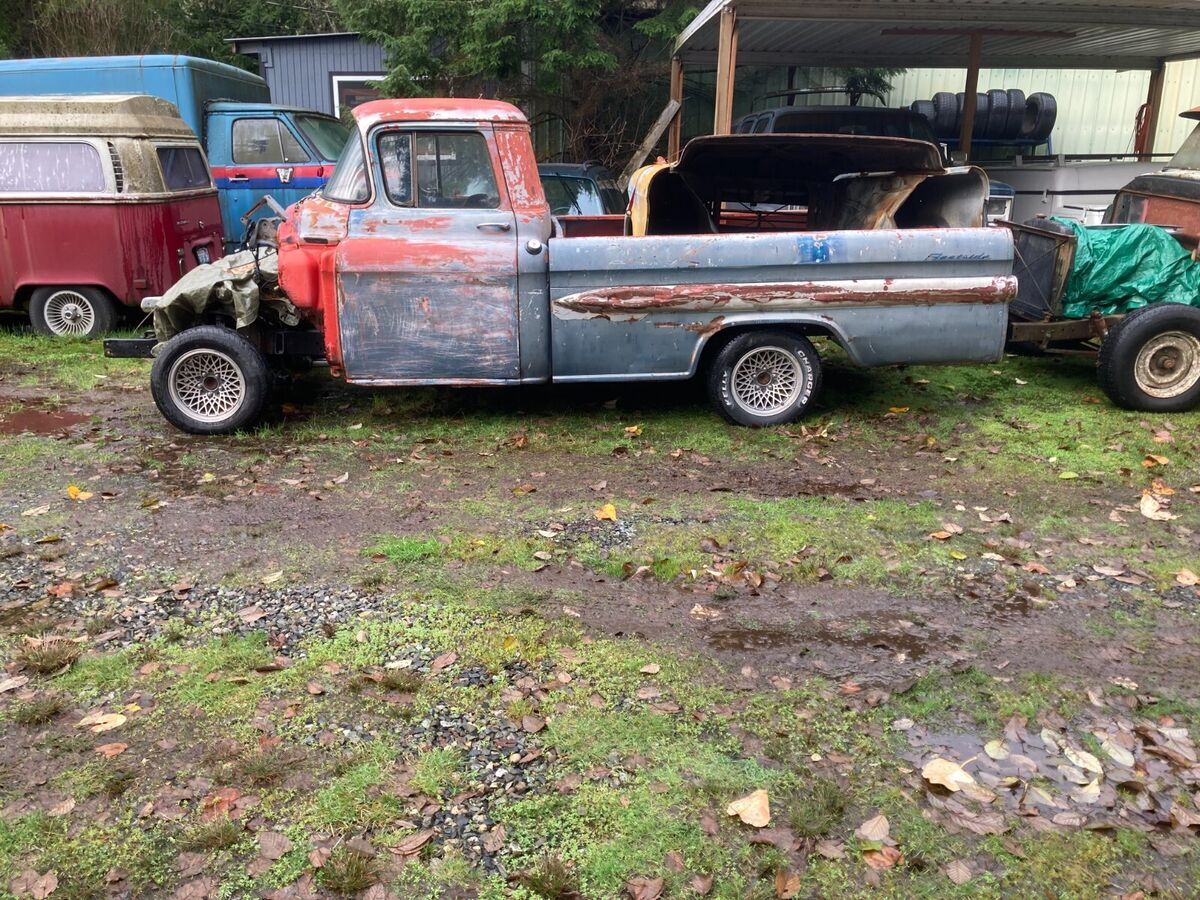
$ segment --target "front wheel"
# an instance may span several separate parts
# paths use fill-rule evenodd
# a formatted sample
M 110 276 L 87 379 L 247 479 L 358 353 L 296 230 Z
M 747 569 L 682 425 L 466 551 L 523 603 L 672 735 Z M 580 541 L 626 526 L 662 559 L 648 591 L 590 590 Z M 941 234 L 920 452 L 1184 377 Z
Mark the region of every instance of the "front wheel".
M 745 332 L 733 338 L 713 358 L 708 374 L 708 388 L 711 400 L 720 414 L 733 424 L 758 427 L 786 424 L 801 417 L 818 394 L 822 378 L 820 358 L 806 337 L 783 331 Z
M 1116 405 L 1127 409 L 1152 412 L 1178 412 L 1190 410 L 1200 404 L 1200 309 L 1185 305 L 1172 303 L 1147 307 L 1127 315 L 1108 332 L 1101 346 L 1098 363 L 1099 382 L 1103 390 Z
M 271 376 L 264 356 L 249 340 L 231 329 L 215 326 L 199 326 L 182 332 L 164 344 L 156 356 L 151 373 L 152 395 L 160 411 L 169 422 L 185 432 L 207 435 L 226 434 L 254 425 L 261 417 L 271 390 Z
M 29 312 L 31 324 L 35 332 L 46 335 L 61 337 L 92 338 L 112 331 L 117 321 L 117 311 L 112 301 L 103 290 L 93 287 L 80 286 L 76 287 L 43 287 L 35 289 L 30 297 Z

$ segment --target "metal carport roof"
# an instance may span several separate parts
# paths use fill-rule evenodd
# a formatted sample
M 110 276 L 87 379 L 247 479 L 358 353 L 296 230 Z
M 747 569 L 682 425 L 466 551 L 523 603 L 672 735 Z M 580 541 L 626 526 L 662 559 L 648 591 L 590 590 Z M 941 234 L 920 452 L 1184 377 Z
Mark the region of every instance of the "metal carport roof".
M 1069 68 L 1153 71 L 1149 101 L 1155 118 L 1165 63 L 1200 57 L 1200 0 L 854 0 L 711 0 L 679 37 L 675 45 L 672 72 L 672 99 L 682 101 L 684 65 L 717 68 L 717 99 L 713 131 L 721 133 L 729 130 L 735 67 L 739 65 L 928 67 L 967 68 L 966 93 L 975 93 L 980 65 L 996 68 Z M 964 113 L 962 145 L 969 149 L 974 110 L 969 103 Z M 671 128 L 672 156 L 678 151 L 678 118 Z

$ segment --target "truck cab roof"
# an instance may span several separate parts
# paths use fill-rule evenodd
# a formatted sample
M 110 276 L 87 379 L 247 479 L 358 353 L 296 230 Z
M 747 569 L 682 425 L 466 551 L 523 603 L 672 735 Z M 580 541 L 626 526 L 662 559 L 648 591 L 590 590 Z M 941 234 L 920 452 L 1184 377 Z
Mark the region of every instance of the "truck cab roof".
M 352 115 L 364 127 L 370 127 L 376 124 L 392 122 L 444 121 L 528 124 L 527 119 L 519 108 L 501 101 L 481 99 L 405 98 L 370 101 L 355 108 Z

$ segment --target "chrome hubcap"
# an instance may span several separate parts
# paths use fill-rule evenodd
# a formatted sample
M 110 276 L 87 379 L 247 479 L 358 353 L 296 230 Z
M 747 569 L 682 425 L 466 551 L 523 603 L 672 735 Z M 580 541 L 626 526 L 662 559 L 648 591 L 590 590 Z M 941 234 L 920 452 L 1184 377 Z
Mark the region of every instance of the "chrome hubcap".
M 89 334 L 93 328 L 96 320 L 95 311 L 88 299 L 76 291 L 63 290 L 55 293 L 47 300 L 44 311 L 45 323 L 52 333 L 61 336 L 83 336 Z
M 178 407 L 197 420 L 210 423 L 222 422 L 233 416 L 245 402 L 246 388 L 242 371 L 230 357 L 220 351 L 208 349 L 195 349 L 187 352 L 174 362 L 168 376 L 171 398 Z
M 1200 338 L 1185 332 L 1166 332 L 1147 341 L 1141 349 L 1135 362 L 1134 373 L 1138 387 L 1149 396 L 1166 399 L 1176 397 L 1192 389 L 1200 380 Z
M 783 412 L 795 404 L 804 386 L 804 376 L 799 362 L 793 354 L 780 348 L 768 346 L 754 349 L 743 355 L 734 366 L 730 381 L 730 387 L 733 398 L 742 408 L 756 415 L 766 417 Z

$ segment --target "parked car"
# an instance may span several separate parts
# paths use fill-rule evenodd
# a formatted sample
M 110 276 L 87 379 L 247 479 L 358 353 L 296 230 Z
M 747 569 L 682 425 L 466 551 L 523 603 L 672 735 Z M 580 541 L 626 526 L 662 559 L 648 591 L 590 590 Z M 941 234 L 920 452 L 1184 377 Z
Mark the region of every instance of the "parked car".
M 148 94 L 172 102 L 206 150 L 220 194 L 221 215 L 227 241 L 232 245 L 240 241 L 246 228 L 240 219 L 267 193 L 286 206 L 326 183 L 349 132 L 339 120 L 313 111 L 271 104 L 268 86 L 262 78 L 229 65 L 192 57 L 169 55 L 148 55 L 0 61 L 0 95 Z
M 929 120 L 913 110 L 881 107 L 834 105 L 784 106 L 748 114 L 735 122 L 732 131 L 736 134 L 820 134 L 889 137 L 923 141 L 937 146 L 940 142 Z M 995 182 L 986 199 L 986 216 L 989 223 L 1010 220 L 1015 193 L 1010 186 L 1001 182 Z M 943 160 L 949 165 L 949 160 L 943 152 Z
M 613 174 L 598 162 L 589 161 L 579 164 L 555 163 L 539 164 L 538 169 L 547 201 L 554 216 L 579 216 L 624 215 L 628 199 L 618 186 Z
M 51 335 L 89 337 L 113 329 L 124 306 L 137 306 L 143 297 L 160 294 L 190 268 L 221 256 L 223 238 L 217 193 L 198 140 L 171 104 L 156 97 L 91 95 L 76 97 L 0 97 L 0 308 L 27 308 L 34 330 Z
M 1177 239 L 1185 246 L 1195 251 L 1200 244 L 1200 124 L 1198 124 L 1176 154 L 1161 171 L 1138 175 L 1118 192 L 1104 221 L 1111 223 L 1138 223 L 1155 224 L 1172 229 Z M 1185 118 L 1200 121 L 1200 107 L 1181 114 Z
M 733 423 L 766 426 L 792 421 L 806 412 L 821 387 L 821 360 L 810 338 L 830 338 L 861 366 L 995 361 L 1003 354 L 1008 301 L 1015 293 L 1012 237 L 1006 229 L 936 226 L 940 223 L 981 224 L 986 178 L 962 176 L 937 185 L 944 168 L 937 146 L 905 139 L 767 136 L 773 146 L 791 145 L 791 152 L 757 153 L 738 136 L 697 139 L 682 153 L 680 168 L 696 162 L 702 175 L 692 185 L 679 170 L 658 176 L 649 221 L 690 219 L 691 225 L 623 239 L 620 219 L 613 236 L 553 238 L 551 211 L 543 192 L 525 118 L 517 108 L 493 101 L 414 99 L 371 102 L 355 110 L 357 129 L 325 190 L 292 206 L 278 233 L 278 285 L 263 283 L 264 294 L 283 293 L 302 321 L 295 327 L 264 321 L 239 334 L 222 315 L 203 314 L 156 349 L 150 387 L 161 413 L 178 428 L 195 433 L 223 433 L 249 426 L 262 416 L 270 389 L 269 367 L 296 355 L 324 355 L 334 376 L 369 385 L 499 385 L 560 382 L 705 379 L 714 408 Z M 711 204 L 769 196 L 782 183 L 791 191 L 783 201 L 823 198 L 810 232 L 716 234 Z M 160 338 L 105 342 L 111 355 L 149 355 Z M 858 211 L 881 204 L 903 212 L 874 216 L 883 230 L 869 231 Z M 893 175 L 839 175 L 892 169 L 915 175 L 907 188 Z M 833 162 L 857 151 L 844 171 Z M 170 292 L 155 308 L 156 318 L 172 300 Z

